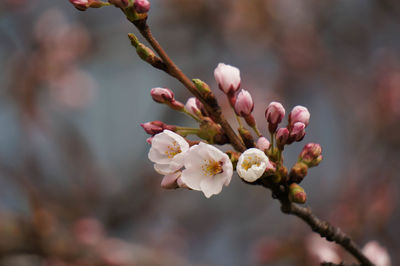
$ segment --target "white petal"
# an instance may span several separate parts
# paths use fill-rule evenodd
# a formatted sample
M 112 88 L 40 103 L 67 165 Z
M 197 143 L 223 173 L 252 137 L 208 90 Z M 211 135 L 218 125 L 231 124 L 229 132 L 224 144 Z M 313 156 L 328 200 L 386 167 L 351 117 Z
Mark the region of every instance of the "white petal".
M 192 168 L 188 169 L 186 169 L 182 171 L 181 180 L 190 188 L 194 190 L 201 190 L 200 184 L 201 182 L 205 177 L 202 173 L 200 169 Z
M 205 179 L 204 178 L 200 184 L 200 186 L 202 191 L 207 198 L 209 198 L 213 195 L 219 194 L 222 190 L 222 188 L 225 182 L 226 177 L 224 175 L 220 174 L 219 174 L 212 177 L 209 177 Z
M 176 164 L 172 162 L 173 163 L 167 164 L 156 164 L 155 163 L 154 168 L 158 174 L 167 175 L 175 172 L 181 168 L 182 168 L 182 165 Z

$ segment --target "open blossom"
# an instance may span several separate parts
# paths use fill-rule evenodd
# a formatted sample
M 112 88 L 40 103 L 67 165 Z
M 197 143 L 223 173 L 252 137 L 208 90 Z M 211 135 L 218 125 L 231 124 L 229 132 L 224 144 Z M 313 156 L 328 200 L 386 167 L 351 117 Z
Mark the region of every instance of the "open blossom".
M 179 135 L 169 130 L 164 130 L 163 132 L 158 134 L 154 136 L 151 142 L 152 146 L 149 152 L 148 157 L 151 161 L 155 163 L 154 167 L 157 172 L 164 175 L 167 175 L 175 172 L 183 167 L 185 154 L 189 149 L 189 145 L 185 139 Z
M 307 108 L 299 105 L 294 107 L 289 115 L 289 123 L 292 127 L 295 123 L 299 122 L 303 123 L 306 127 L 308 126 L 310 117 L 310 114 Z
M 239 176 L 245 180 L 249 182 L 254 182 L 263 175 L 266 170 L 275 170 L 275 168 L 270 161 L 263 151 L 256 148 L 250 148 L 243 153 L 239 158 L 236 169 Z
M 233 172 L 233 167 L 228 155 L 227 155 L 215 147 L 211 145 L 200 142 L 200 144 L 192 146 L 185 156 L 184 164 L 185 168 L 182 172 L 181 180 L 190 188 L 194 190 L 202 191 L 207 198 L 220 193 L 224 184 L 226 187 L 230 183 Z
M 219 63 L 217 67 L 214 71 L 214 77 L 218 84 L 220 89 L 226 94 L 235 92 L 239 89 L 241 80 L 240 75 L 240 70 L 237 68 L 230 65 L 222 64 L 224 63 Z
M 239 115 L 243 117 L 249 116 L 252 112 L 254 108 L 254 103 L 250 94 L 247 90 L 242 89 L 238 95 L 237 98 L 234 108 L 235 108 L 235 112 Z
M 369 241 L 364 247 L 362 251 L 367 258 L 371 260 L 371 262 L 377 266 L 391 266 L 391 260 L 389 255 L 386 249 L 379 244 L 378 242 L 374 241 Z

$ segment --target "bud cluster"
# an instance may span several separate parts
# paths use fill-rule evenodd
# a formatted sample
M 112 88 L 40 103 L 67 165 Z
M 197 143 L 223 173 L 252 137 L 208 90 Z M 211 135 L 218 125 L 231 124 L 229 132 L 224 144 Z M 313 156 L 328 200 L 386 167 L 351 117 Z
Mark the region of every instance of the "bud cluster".
M 270 139 L 265 137 L 257 130 L 255 118 L 251 115 L 254 110 L 254 103 L 250 92 L 243 89 L 239 92 L 241 81 L 239 69 L 229 65 L 219 64 L 213 73 L 220 89 L 227 95 L 228 99 L 238 118 L 242 117 L 255 132 L 257 136 L 255 140 L 251 131 L 240 124 L 237 132 L 242 142 L 248 149 L 242 153 L 230 151 L 226 153 L 233 168 L 244 181 L 249 183 L 258 182 L 270 182 L 286 187 L 288 198 L 291 202 L 302 203 L 306 202 L 306 193 L 298 184 L 304 179 L 308 172 L 308 168 L 318 165 L 322 158 L 320 144 L 311 143 L 307 144 L 302 151 L 296 164 L 288 171 L 284 165 L 282 152 L 285 146 L 302 140 L 305 136 L 305 128 L 309 125 L 310 114 L 306 107 L 300 106 L 295 106 L 288 115 L 288 122 L 286 127 L 279 127 L 285 117 L 286 110 L 280 102 L 270 102 L 265 111 L 265 117 L 268 124 L 267 131 L 271 135 Z M 168 125 L 160 121 L 155 121 L 141 124 L 145 131 L 152 136 L 149 141 L 152 145 L 152 155 L 148 157 L 154 162 L 156 171 L 165 175 L 161 187 L 169 188 L 185 187 L 197 190 L 199 186 L 191 182 L 191 178 L 196 178 L 186 174 L 193 172 L 182 170 L 177 171 L 174 166 L 171 171 L 164 171 L 176 164 L 175 157 L 182 153 L 182 147 L 186 146 L 195 147 L 188 150 L 198 150 L 207 153 L 194 155 L 199 162 L 207 162 L 199 168 L 202 174 L 216 176 L 220 173 L 222 165 L 212 159 L 204 159 L 205 154 L 214 157 L 211 147 L 207 146 L 198 147 L 205 142 L 211 144 L 225 144 L 230 142 L 221 126 L 217 123 L 207 111 L 204 104 L 210 104 L 209 100 L 215 100 L 210 87 L 204 82 L 198 79 L 193 79 L 193 84 L 203 98 L 201 102 L 197 97 L 188 98 L 185 105 L 174 98 L 175 96 L 171 89 L 158 87 L 151 89 L 150 94 L 155 102 L 165 104 L 174 110 L 182 112 L 194 118 L 199 124 L 199 128 L 190 128 Z M 191 168 L 195 161 L 186 163 L 186 159 L 179 159 L 179 167 Z M 185 137 L 195 135 L 203 140 L 194 144 Z M 160 149 L 162 154 L 166 154 L 168 159 L 160 159 L 154 149 Z M 130 40 L 134 46 L 139 47 L 137 39 L 133 35 Z M 171 145 L 158 143 L 163 133 L 164 142 L 169 141 Z M 163 164 L 167 161 L 171 161 L 169 168 Z M 216 193 L 202 190 L 205 194 Z M 193 175 L 201 175 L 200 173 L 193 173 Z M 177 147 L 178 139 L 181 143 Z M 168 140 L 169 137 L 176 140 Z M 167 130 L 169 134 L 164 134 Z M 185 178 L 180 178 L 181 174 Z

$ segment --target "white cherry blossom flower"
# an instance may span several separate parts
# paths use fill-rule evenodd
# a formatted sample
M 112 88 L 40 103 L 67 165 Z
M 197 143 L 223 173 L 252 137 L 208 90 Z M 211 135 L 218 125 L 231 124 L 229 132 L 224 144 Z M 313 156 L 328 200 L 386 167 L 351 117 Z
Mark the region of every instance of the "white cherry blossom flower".
M 189 145 L 185 139 L 179 135 L 169 130 L 164 130 L 163 132 L 158 134 L 153 137 L 151 142 L 152 146 L 148 154 L 148 158 L 155 163 L 154 168 L 158 173 L 165 175 L 171 174 L 175 172 L 183 167 L 185 154 L 189 149 Z
M 185 155 L 184 165 L 186 169 L 182 171 L 181 180 L 190 188 L 194 190 L 202 191 L 207 198 L 220 193 L 224 184 L 226 187 L 230 183 L 233 172 L 233 167 L 228 155 L 227 155 L 215 147 L 211 145 L 201 142 L 200 144 L 192 146 L 188 152 Z
M 256 148 L 250 148 L 240 155 L 237 165 L 236 170 L 239 176 L 248 182 L 254 182 L 263 175 L 266 170 L 274 170 L 275 168 L 270 161 L 267 156 L 264 152 Z

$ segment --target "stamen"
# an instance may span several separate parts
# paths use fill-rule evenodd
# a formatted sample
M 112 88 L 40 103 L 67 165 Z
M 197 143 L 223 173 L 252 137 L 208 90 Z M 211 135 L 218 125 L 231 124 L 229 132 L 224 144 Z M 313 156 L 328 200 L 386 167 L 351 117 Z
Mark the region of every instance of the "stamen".
M 176 141 L 174 141 L 173 140 L 172 145 L 168 145 L 167 148 L 169 150 L 165 151 L 165 153 L 168 157 L 169 158 L 171 159 L 172 158 L 178 154 L 182 152 L 180 147 Z
M 218 174 L 223 172 L 222 165 L 223 167 L 223 162 L 216 161 L 212 160 L 204 160 L 204 162 L 201 168 L 205 176 L 214 176 Z
M 249 169 L 254 165 L 260 166 L 261 162 L 261 158 L 260 157 L 256 155 L 254 158 L 251 156 L 246 157 L 243 162 L 241 166 L 247 171 Z

